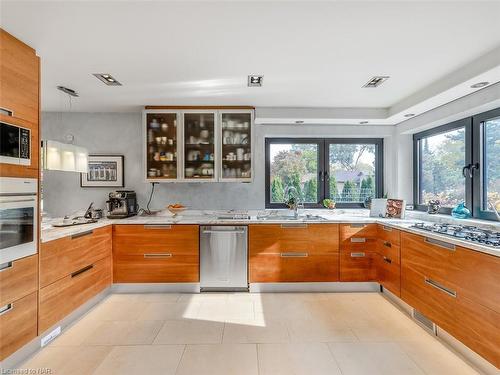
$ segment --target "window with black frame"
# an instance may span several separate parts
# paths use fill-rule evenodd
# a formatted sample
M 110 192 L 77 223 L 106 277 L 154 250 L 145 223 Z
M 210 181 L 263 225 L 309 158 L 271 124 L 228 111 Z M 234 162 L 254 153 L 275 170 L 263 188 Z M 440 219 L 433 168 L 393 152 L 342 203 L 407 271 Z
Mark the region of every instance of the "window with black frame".
M 441 213 L 450 214 L 453 207 L 463 202 L 470 210 L 474 217 L 485 219 L 497 219 L 494 209 L 500 210 L 500 109 L 496 109 L 422 132 L 414 135 L 414 203 L 418 210 L 425 210 L 430 201 L 437 200 L 441 203 Z
M 370 199 L 382 196 L 382 167 L 383 139 L 368 139 L 266 138 L 266 208 L 279 208 L 286 207 L 285 203 L 287 192 L 292 188 L 296 191 L 305 207 L 323 207 L 322 201 L 327 198 L 336 202 L 337 207 L 363 207 Z

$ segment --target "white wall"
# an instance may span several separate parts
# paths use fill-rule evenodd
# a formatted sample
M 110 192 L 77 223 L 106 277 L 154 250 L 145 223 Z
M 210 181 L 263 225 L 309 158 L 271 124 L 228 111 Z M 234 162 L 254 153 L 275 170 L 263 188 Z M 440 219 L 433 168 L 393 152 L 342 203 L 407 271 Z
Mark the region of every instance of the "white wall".
M 392 195 L 395 183 L 394 162 L 395 147 L 393 136 L 395 130 L 394 126 L 312 125 L 293 125 L 255 125 L 255 150 L 254 181 L 249 183 L 166 183 L 157 185 L 151 208 L 161 208 L 172 202 L 180 202 L 194 209 L 240 209 L 265 208 L 264 156 L 264 137 L 359 137 L 384 138 L 384 191 Z M 144 207 L 147 201 L 150 185 L 144 182 L 142 167 L 142 152 L 141 113 L 59 113 L 50 112 L 41 114 L 42 139 L 63 140 L 66 134 L 74 134 L 75 144 L 87 147 L 92 154 L 123 154 L 125 158 L 125 188 L 137 191 L 140 206 Z M 43 176 L 44 202 L 44 211 L 53 216 L 59 216 L 86 208 L 90 202 L 94 201 L 97 207 L 103 207 L 110 189 L 104 188 L 80 188 L 80 176 L 76 173 L 44 171 Z

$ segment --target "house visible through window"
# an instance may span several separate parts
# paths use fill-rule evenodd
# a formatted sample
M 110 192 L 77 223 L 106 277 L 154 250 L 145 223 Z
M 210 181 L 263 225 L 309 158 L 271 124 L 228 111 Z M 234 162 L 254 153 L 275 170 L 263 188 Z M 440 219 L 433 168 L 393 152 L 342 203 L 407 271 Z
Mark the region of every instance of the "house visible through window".
M 329 198 L 335 201 L 339 207 L 361 207 L 370 199 L 382 195 L 382 139 L 288 139 L 268 138 L 266 142 L 266 207 L 285 207 L 286 193 L 291 186 L 297 191 L 303 203 L 309 207 L 321 207 L 323 199 Z

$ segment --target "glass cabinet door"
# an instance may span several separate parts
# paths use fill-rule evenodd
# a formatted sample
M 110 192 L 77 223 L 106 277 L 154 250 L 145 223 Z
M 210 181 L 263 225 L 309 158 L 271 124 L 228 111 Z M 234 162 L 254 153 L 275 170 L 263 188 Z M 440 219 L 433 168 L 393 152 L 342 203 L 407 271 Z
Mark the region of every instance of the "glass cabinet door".
M 183 113 L 184 147 L 184 153 L 183 157 L 184 163 L 184 179 L 189 180 L 215 180 L 215 112 L 204 112 L 202 113 Z
M 146 113 L 146 141 L 147 145 L 146 154 L 146 172 L 148 180 L 160 180 L 177 179 L 177 113 Z
M 235 181 L 251 180 L 252 176 L 252 143 L 252 116 L 251 112 L 244 113 L 231 113 L 227 112 L 221 114 L 221 165 L 220 180 L 223 181 L 237 180 Z

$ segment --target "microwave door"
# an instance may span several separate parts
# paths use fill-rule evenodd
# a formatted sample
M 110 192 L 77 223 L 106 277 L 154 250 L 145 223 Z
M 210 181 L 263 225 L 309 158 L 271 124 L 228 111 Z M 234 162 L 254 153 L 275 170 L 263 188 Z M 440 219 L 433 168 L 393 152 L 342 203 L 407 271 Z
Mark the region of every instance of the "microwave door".
M 20 196 L 16 197 L 3 198 L 0 202 L 0 264 L 18 259 L 33 254 L 37 253 L 37 221 L 36 196 Z

